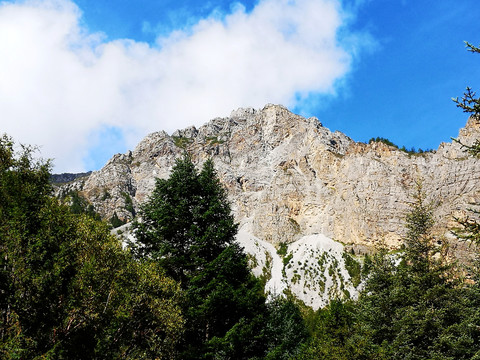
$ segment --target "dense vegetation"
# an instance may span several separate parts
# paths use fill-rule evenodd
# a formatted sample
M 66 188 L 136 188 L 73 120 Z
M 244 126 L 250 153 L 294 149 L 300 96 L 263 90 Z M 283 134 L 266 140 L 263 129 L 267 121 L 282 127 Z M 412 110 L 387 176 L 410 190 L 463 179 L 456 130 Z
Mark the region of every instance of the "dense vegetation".
M 234 240 L 237 229 L 230 207 L 210 160 L 198 172 L 188 155 L 178 159 L 169 179 L 157 181 L 155 190 L 140 212 L 141 218 L 133 224 L 138 242 L 126 250 L 110 232 L 110 226 L 99 220 L 93 209 L 75 193 L 70 194 L 66 205 L 52 197 L 49 162 L 34 159 L 34 149 L 23 146 L 19 152 L 10 138 L 5 135 L 0 138 L 0 358 L 11 359 L 340 359 L 480 359 L 480 287 L 478 266 L 471 267 L 472 278 L 465 282 L 453 264 L 446 261 L 444 244 L 431 233 L 433 222 L 432 211 L 419 184 L 406 220 L 407 233 L 403 252 L 391 255 L 382 249 L 369 260 L 369 275 L 359 300 L 332 299 L 330 305 L 315 312 L 288 299 L 276 298 L 267 302 L 260 282 L 249 272 L 246 255 Z M 458 220 L 457 237 L 480 243 L 479 211 L 472 210 L 471 217 Z M 478 119 L 480 115 L 480 101 L 468 87 L 463 99 L 454 99 L 458 106 Z M 469 145 L 462 144 L 471 155 L 480 157 L 480 142 Z M 479 53 L 480 49 L 468 44 L 470 51 Z
M 46 359 L 127 358 L 133 359 L 172 358 L 183 331 L 183 317 L 180 306 L 181 291 L 177 283 L 164 275 L 164 271 L 153 260 L 136 261 L 129 252 L 123 250 L 117 239 L 111 236 L 109 227 L 93 217 L 73 211 L 53 198 L 50 183 L 49 162 L 34 161 L 31 148 L 25 147 L 17 154 L 11 139 L 4 135 L 0 140 L 0 359 L 21 359 L 42 358 Z
M 152 196 L 142 209 L 142 220 L 134 224 L 138 242 L 132 251 L 123 249 L 118 239 L 110 234 L 111 227 L 102 221 L 77 193 L 71 193 L 61 201 L 53 198 L 50 182 L 50 163 L 33 159 L 33 149 L 25 147 L 18 153 L 14 151 L 15 143 L 5 134 L 0 141 L 0 358 L 13 359 L 280 359 L 296 355 L 308 336 L 299 310 L 291 301 L 281 298 L 266 303 L 261 284 L 249 271 L 246 256 L 234 240 L 237 228 L 223 189 L 220 185 L 211 161 L 207 161 L 199 174 L 188 156 L 178 160 L 169 179 L 159 180 Z

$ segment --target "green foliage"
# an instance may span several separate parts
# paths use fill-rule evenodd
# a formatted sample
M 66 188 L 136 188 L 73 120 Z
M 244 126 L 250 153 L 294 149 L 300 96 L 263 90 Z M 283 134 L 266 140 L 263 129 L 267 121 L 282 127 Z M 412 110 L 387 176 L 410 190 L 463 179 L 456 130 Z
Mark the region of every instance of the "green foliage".
M 224 143 L 226 141 L 218 139 L 218 137 L 216 136 L 210 136 L 212 137 L 207 137 L 206 140 L 210 145 L 219 145 Z
M 465 218 L 455 218 L 459 225 L 454 231 L 454 233 L 459 239 L 471 241 L 477 244 L 480 244 L 480 223 L 478 219 L 480 218 L 480 211 L 476 210 L 472 208 L 470 211 L 470 215 Z M 478 206 L 478 204 L 475 205 Z
M 456 103 L 457 107 L 461 108 L 464 112 L 472 114 L 477 117 L 479 113 L 480 115 L 480 98 L 476 98 L 476 93 L 469 87 L 467 87 L 465 92 L 461 100 L 458 99 L 458 97 L 452 100 Z
M 111 194 L 107 191 L 109 190 L 104 189 L 104 190 L 101 200 L 104 201 L 111 198 Z
M 287 256 L 288 246 L 288 244 L 284 242 L 282 242 L 279 244 L 279 248 L 277 250 L 277 254 L 282 257 L 283 266 L 282 271 L 283 276 L 286 276 L 285 268 L 291 260 L 293 257 L 293 253 L 289 253 Z
M 480 118 L 480 98 L 476 97 L 476 93 L 468 86 L 461 100 L 457 99 L 459 97 L 451 99 L 456 103 L 456 106 L 460 108 L 465 112 L 471 114 L 472 117 L 478 121 Z M 480 157 L 480 141 L 476 140 L 474 144 L 470 145 L 461 144 L 466 150 L 469 154 L 476 157 Z M 477 47 L 467 42 L 466 41 L 467 50 L 473 53 L 480 53 L 480 48 Z M 459 142 L 458 140 L 454 139 L 455 141 Z
M 185 153 L 184 158 L 177 160 L 169 179 L 158 179 L 151 197 L 141 208 L 142 221 L 134 223 L 138 245 L 135 250 L 138 257 L 155 259 L 168 274 L 180 283 L 186 294 L 183 307 L 186 318 L 186 331 L 180 354 L 183 359 L 224 358 L 246 359 L 263 352 L 264 345 L 261 339 L 261 329 L 265 310 L 264 299 L 259 281 L 253 277 L 248 267 L 247 257 L 234 241 L 237 229 L 225 192 L 220 184 L 211 160 L 205 163 L 199 174 L 189 156 Z
M 355 359 L 355 349 L 351 346 L 350 341 L 354 335 L 354 317 L 355 307 L 353 302 L 333 299 L 327 307 L 320 309 L 314 314 L 310 314 L 310 324 L 312 335 L 308 344 L 303 347 L 300 354 L 293 358 L 300 360 L 333 359 L 338 360 Z
M 277 254 L 283 258 L 284 257 L 287 255 L 288 245 L 287 243 L 283 242 L 281 242 L 277 250 Z
M 64 200 L 69 204 L 70 211 L 74 214 L 84 214 L 96 220 L 100 220 L 100 216 L 95 210 L 93 205 L 89 203 L 86 199 L 79 194 L 78 191 L 70 191 Z
M 138 256 L 152 256 L 158 260 L 171 276 L 181 282 L 184 287 L 188 286 L 188 281 L 200 269 L 218 257 L 220 253 L 233 243 L 237 228 L 223 189 L 220 185 L 213 168 L 213 163 L 209 161 L 205 165 L 202 173 L 198 174 L 190 158 L 186 155 L 182 160 L 178 160 L 169 179 L 157 179 L 157 184 L 150 198 L 141 209 L 142 221 L 134 224 L 139 245 L 136 249 Z
M 380 142 L 393 147 L 410 155 L 421 154 L 429 152 L 433 151 L 431 149 L 423 150 L 420 147 L 417 151 L 414 146 L 410 149 L 408 149 L 404 146 L 400 147 L 389 140 L 385 138 L 381 137 L 377 137 L 375 138 L 371 138 L 368 142 L 369 144 L 375 142 Z
M 368 276 L 372 269 L 373 265 L 372 259 L 371 259 L 370 255 L 367 254 L 364 256 L 362 270 L 362 275 L 361 273 L 362 278 L 366 278 Z
M 454 219 L 459 223 L 459 228 L 454 231 L 455 234 L 458 238 L 471 241 L 477 244 L 480 244 L 480 224 L 479 220 L 480 216 L 480 210 L 472 208 L 469 216 L 462 219 L 458 218 Z M 457 106 L 467 113 L 469 113 L 478 121 L 480 121 L 480 98 L 477 98 L 475 92 L 474 92 L 468 86 L 461 101 L 457 98 L 453 99 Z M 470 155 L 479 158 L 480 156 L 480 142 L 478 139 L 474 144 L 470 145 L 461 144 Z M 466 45 L 469 51 L 473 53 L 480 53 L 480 48 L 476 47 L 466 41 Z M 472 204 L 478 207 L 479 204 Z M 458 140 L 454 139 L 455 141 L 459 142 Z
M 284 268 L 285 268 L 292 259 L 293 257 L 293 253 L 290 253 L 282 259 Z
M 192 139 L 180 136 L 173 136 L 174 144 L 178 147 L 185 150 L 192 141 Z
M 269 302 L 267 306 L 267 319 L 264 326 L 265 336 L 267 343 L 267 353 L 264 360 L 275 360 L 290 359 L 300 353 L 301 349 L 308 338 L 308 333 L 303 319 L 300 310 L 296 304 L 290 300 L 278 297 Z
M 290 224 L 293 228 L 295 233 L 299 233 L 301 229 L 300 226 L 296 220 L 290 217 L 289 218 L 289 222 Z
M 124 199 L 125 202 L 124 209 L 131 213 L 133 217 L 137 214 L 136 213 L 133 205 L 133 201 L 130 195 L 126 192 L 122 192 L 121 194 Z
M 386 138 L 381 137 L 377 137 L 375 138 L 371 138 L 368 142 L 369 144 L 375 142 L 380 142 L 386 144 L 386 145 L 394 147 L 398 149 L 398 146 Z
M 412 266 L 414 271 L 422 272 L 429 271 L 431 267 L 438 265 L 438 261 L 435 260 L 434 256 L 440 249 L 435 245 L 435 241 L 430 232 L 434 224 L 433 213 L 433 208 L 431 204 L 426 204 L 425 195 L 422 190 L 421 183 L 416 183 L 416 192 L 413 196 L 414 202 L 411 206 L 410 212 L 406 215 L 406 226 L 407 232 L 404 240 L 405 250 L 404 259 Z
M 272 259 L 271 254 L 267 251 L 265 251 L 265 257 L 266 259 L 265 264 L 262 269 L 262 274 L 260 275 L 259 280 L 262 286 L 262 288 L 265 288 L 266 283 L 270 280 L 272 276 L 271 273 L 272 263 Z
M 109 221 L 113 228 L 116 228 L 121 226 L 125 224 L 126 222 L 120 219 L 115 211 L 114 213 L 110 219 L 109 220 Z
M 471 241 L 477 244 L 480 244 L 480 224 L 479 220 L 480 216 L 480 212 L 478 209 L 479 203 L 471 205 L 477 207 L 477 209 L 472 208 L 468 217 L 462 219 L 458 218 L 454 219 L 459 223 L 459 228 L 454 231 L 455 234 L 458 238 Z M 480 98 L 476 98 L 476 94 L 468 87 L 461 101 L 457 98 L 452 100 L 464 111 L 471 114 L 478 122 L 480 119 Z M 470 155 L 479 158 L 480 156 L 480 142 L 478 139 L 474 144 L 469 146 L 462 144 L 462 145 Z M 474 46 L 466 41 L 466 43 L 468 50 L 473 53 L 480 53 L 480 48 Z
M 360 263 L 354 259 L 354 257 L 347 253 L 343 253 L 343 257 L 345 262 L 345 265 L 346 269 L 350 276 L 353 285 L 356 287 L 359 285 L 362 279 L 362 267 Z
M 170 359 L 174 356 L 174 350 L 183 330 L 183 320 L 178 306 L 180 294 L 177 283 L 165 276 L 155 263 L 139 263 L 123 250 L 118 240 L 111 236 L 109 226 L 84 214 L 73 214 L 69 207 L 60 204 L 51 195 L 49 163 L 33 160 L 33 148 L 23 147 L 19 155 L 14 152 L 12 140 L 3 135 L 0 142 L 0 358 L 20 358 L 70 359 L 85 358 L 108 359 L 112 358 L 143 359 L 159 358 Z

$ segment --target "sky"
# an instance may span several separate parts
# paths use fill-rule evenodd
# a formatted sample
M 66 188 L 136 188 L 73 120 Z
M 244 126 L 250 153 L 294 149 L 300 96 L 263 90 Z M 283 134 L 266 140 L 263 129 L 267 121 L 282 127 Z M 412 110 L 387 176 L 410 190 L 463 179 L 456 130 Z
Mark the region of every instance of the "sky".
M 343 132 L 354 140 L 367 142 L 370 138 L 380 136 L 408 148 L 437 149 L 440 143 L 450 141 L 469 118 L 450 99 L 461 96 L 467 85 L 480 92 L 480 55 L 466 51 L 464 40 L 480 46 L 480 7 L 477 0 L 254 0 L 243 1 L 149 0 L 8 0 L 0 2 L 0 133 L 6 133 L 18 143 L 38 145 L 41 157 L 53 159 L 54 173 L 98 170 L 115 154 L 132 150 L 141 139 L 151 132 L 164 130 L 169 133 L 193 125 L 198 127 L 216 117 L 225 117 L 239 107 L 263 108 L 266 103 L 282 104 L 301 116 L 316 116 L 325 127 Z

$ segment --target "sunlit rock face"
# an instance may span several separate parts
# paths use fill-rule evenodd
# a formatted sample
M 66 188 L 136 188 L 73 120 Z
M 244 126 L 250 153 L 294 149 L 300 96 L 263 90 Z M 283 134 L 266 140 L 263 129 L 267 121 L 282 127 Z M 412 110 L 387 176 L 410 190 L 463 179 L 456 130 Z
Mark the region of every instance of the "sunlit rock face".
M 155 185 L 155 178 L 167 178 L 176 159 L 187 150 L 200 166 L 208 157 L 213 159 L 220 178 L 227 190 L 234 214 L 243 231 L 243 240 L 250 237 L 276 249 L 284 243 L 304 259 L 306 246 L 312 246 L 314 256 L 322 256 L 324 245 L 318 245 L 313 239 L 333 239 L 358 252 L 364 252 L 379 245 L 397 249 L 405 232 L 404 219 L 418 182 L 435 208 L 436 233 L 447 237 L 438 241 L 451 241 L 452 256 L 462 258 L 469 256 L 468 247 L 449 236 L 449 230 L 454 224 L 454 217 L 463 216 L 472 202 L 480 202 L 480 161 L 467 155 L 458 142 L 442 143 L 437 151 L 411 155 L 382 143 L 363 144 L 355 142 L 340 132 L 331 132 L 315 118 L 306 119 L 292 113 L 282 106 L 268 105 L 261 109 L 238 109 L 226 118 L 216 118 L 197 129 L 193 127 L 177 131 L 171 135 L 164 132 L 151 133 L 133 151 L 116 155 L 99 171 L 65 186 L 80 190 L 102 216 L 108 219 L 115 213 L 122 219 L 129 220 L 133 215 L 128 203 L 132 203 L 134 211 L 147 199 Z M 305 287 L 304 279 L 293 284 L 294 267 L 282 269 L 289 287 L 307 303 L 323 305 L 322 300 L 309 301 L 310 291 L 296 290 Z M 469 145 L 480 138 L 480 122 L 471 118 L 459 134 L 459 141 Z M 318 294 L 334 281 L 324 279 L 325 287 L 318 281 L 314 291 Z M 355 290 L 346 286 L 348 276 L 342 274 L 345 282 L 341 290 L 354 296 Z M 266 253 L 264 249 L 256 251 L 261 258 Z M 281 289 L 281 281 L 275 284 Z M 336 263 L 342 267 L 341 259 Z

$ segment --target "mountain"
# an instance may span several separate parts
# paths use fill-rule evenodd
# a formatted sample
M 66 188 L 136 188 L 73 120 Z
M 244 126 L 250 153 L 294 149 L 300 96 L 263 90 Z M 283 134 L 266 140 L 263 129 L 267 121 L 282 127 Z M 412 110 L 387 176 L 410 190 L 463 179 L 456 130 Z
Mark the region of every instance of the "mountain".
M 56 174 L 52 174 L 50 180 L 53 184 L 57 184 L 57 185 L 69 182 L 71 182 L 78 178 L 87 176 L 91 174 L 91 171 L 83 173 L 68 173 Z
M 273 293 L 290 292 L 313 308 L 324 306 L 330 296 L 343 295 L 356 297 L 360 285 L 356 263 L 363 261 L 361 256 L 381 245 L 397 250 L 405 233 L 404 220 L 418 182 L 433 205 L 439 242 L 449 242 L 451 257 L 465 261 L 471 256 L 467 244 L 457 241 L 448 230 L 455 225 L 454 218 L 464 216 L 473 202 L 480 202 L 480 161 L 467 156 L 458 142 L 442 143 L 436 151 L 417 154 L 407 153 L 382 142 L 358 143 L 339 132 L 331 132 L 315 118 L 305 119 L 278 105 L 268 105 L 259 111 L 251 108 L 233 111 L 229 117 L 214 119 L 199 128 L 191 127 L 168 134 L 162 131 L 153 133 L 144 138 L 133 151 L 116 155 L 100 170 L 58 188 L 58 196 L 74 189 L 85 197 L 105 219 L 115 216 L 127 222 L 133 217 L 141 203 L 147 199 L 155 184 L 155 178 L 166 178 L 176 158 L 187 150 L 200 166 L 207 158 L 213 158 L 220 178 L 227 190 L 239 228 L 238 240 L 250 255 L 253 272 L 265 278 L 267 290 Z M 463 144 L 471 144 L 480 137 L 480 121 L 471 118 L 457 137 Z

